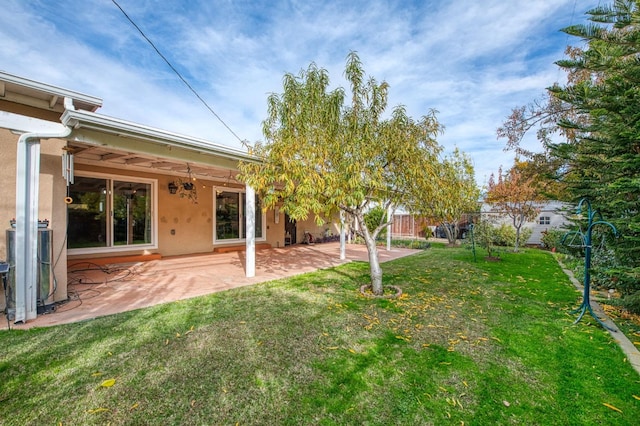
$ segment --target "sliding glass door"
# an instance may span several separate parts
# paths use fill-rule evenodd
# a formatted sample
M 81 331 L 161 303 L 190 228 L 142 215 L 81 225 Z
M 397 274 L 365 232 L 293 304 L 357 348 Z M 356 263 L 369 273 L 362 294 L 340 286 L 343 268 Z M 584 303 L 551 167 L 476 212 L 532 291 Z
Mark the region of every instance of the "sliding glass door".
M 219 242 L 240 241 L 246 239 L 245 219 L 246 209 L 246 196 L 244 192 L 227 190 L 217 190 L 215 198 L 215 212 L 216 222 L 214 239 Z M 262 209 L 259 201 L 259 197 L 256 194 L 255 235 L 256 239 L 263 239 L 263 220 Z
M 116 179 L 105 177 L 75 176 L 75 182 L 70 187 L 70 196 L 72 201 L 68 206 L 68 249 L 89 249 L 140 246 L 153 244 L 153 223 L 152 218 L 153 182 L 121 178 Z
M 151 189 L 151 185 L 147 183 L 141 183 L 122 181 L 113 181 L 113 206 L 114 245 L 126 245 L 147 244 L 151 244 L 151 199 L 150 195 Z

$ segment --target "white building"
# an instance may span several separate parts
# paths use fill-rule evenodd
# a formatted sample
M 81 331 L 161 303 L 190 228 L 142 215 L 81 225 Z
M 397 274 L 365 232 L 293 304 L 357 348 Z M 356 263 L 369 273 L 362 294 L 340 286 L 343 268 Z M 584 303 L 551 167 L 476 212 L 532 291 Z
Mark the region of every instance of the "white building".
M 539 211 L 534 221 L 524 223 L 523 228 L 529 228 L 533 231 L 530 237 L 525 243 L 527 245 L 541 245 L 543 232 L 554 228 L 561 228 L 565 225 L 569 224 L 566 218 L 566 212 L 570 205 L 559 201 L 547 201 L 537 204 Z M 506 223 L 512 226 L 512 219 L 507 216 L 503 213 L 497 211 L 494 205 L 487 203 L 483 203 L 481 209 L 481 217 L 489 216 L 495 219 L 498 224 Z

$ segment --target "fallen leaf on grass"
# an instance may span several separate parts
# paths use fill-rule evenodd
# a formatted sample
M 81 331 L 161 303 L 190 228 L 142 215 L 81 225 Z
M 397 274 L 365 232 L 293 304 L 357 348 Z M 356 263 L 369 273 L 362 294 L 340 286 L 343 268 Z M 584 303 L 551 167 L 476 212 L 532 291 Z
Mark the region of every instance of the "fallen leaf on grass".
M 612 405 L 607 403 L 603 403 L 603 405 L 612 410 L 616 411 L 620 413 L 622 413 L 622 411 L 616 407 Z
M 103 387 L 112 387 L 115 383 L 116 382 L 115 379 L 110 379 L 103 381 L 100 386 Z
M 510 407 L 510 403 L 508 401 L 504 400 L 503 403 L 506 407 Z
M 94 372 L 93 374 L 92 372 L 92 377 L 98 377 L 104 374 L 100 372 Z
M 638 400 L 640 400 L 640 397 L 636 395 L 632 395 L 633 397 L 634 398 Z
M 109 409 L 107 408 L 101 407 L 99 408 L 91 409 L 86 412 L 89 414 L 95 414 L 107 411 L 109 411 Z

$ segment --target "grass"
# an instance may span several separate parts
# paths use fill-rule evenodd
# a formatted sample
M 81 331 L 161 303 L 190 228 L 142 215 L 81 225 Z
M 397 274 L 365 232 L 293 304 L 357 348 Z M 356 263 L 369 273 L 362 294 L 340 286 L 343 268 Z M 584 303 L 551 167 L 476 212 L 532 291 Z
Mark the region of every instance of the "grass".
M 588 318 L 575 325 L 568 311 L 576 307 L 581 297 L 548 253 L 532 250 L 520 254 L 504 253 L 501 262 L 474 261 L 470 250 L 438 247 L 383 265 L 385 284 L 402 286 L 404 294 L 399 300 L 367 299 L 356 290 L 368 280 L 368 264 L 359 262 L 287 279 L 74 324 L 43 329 L 0 331 L 0 425 L 176 424 L 305 425 L 364 424 L 485 425 L 508 424 L 547 425 L 602 424 L 635 425 L 640 417 L 640 378 L 608 334 Z

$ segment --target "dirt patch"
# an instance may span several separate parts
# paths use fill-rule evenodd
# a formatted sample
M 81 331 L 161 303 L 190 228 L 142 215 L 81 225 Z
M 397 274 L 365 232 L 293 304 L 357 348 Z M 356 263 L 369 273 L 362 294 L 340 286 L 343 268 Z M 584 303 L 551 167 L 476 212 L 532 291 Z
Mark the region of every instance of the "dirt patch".
M 391 285 L 387 285 L 383 286 L 383 295 L 375 295 L 372 291 L 372 284 L 367 284 L 360 287 L 360 293 L 364 296 L 370 298 L 375 298 L 394 299 L 398 298 L 402 295 L 402 291 L 399 286 Z

